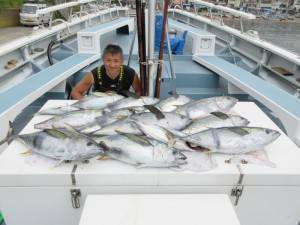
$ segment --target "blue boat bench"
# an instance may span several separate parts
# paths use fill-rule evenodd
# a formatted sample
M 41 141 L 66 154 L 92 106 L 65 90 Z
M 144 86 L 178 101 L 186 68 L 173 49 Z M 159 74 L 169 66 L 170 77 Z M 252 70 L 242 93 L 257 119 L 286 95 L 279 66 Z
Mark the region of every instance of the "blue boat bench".
M 8 124 L 8 120 L 13 120 L 23 109 L 41 96 L 45 93 L 49 91 L 72 75 L 85 67 L 90 64 L 100 59 L 100 55 L 92 54 L 84 54 L 78 53 L 63 60 L 37 73 L 32 75 L 26 79 L 22 82 L 7 90 L 0 94 L 0 120 L 1 128 Z

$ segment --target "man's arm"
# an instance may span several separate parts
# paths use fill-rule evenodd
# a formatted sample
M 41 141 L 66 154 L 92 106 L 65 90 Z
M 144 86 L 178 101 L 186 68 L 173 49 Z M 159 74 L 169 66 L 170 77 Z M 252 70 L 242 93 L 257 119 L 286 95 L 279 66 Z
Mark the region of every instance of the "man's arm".
M 134 76 L 134 77 L 133 81 L 132 86 L 134 90 L 136 95 L 139 96 L 141 96 L 142 93 L 141 92 L 140 82 L 138 77 L 136 73 Z
M 93 74 L 91 72 L 87 72 L 84 77 L 73 89 L 71 93 L 71 95 L 72 99 L 79 100 L 83 97 L 83 93 L 87 91 L 91 86 L 94 82 Z

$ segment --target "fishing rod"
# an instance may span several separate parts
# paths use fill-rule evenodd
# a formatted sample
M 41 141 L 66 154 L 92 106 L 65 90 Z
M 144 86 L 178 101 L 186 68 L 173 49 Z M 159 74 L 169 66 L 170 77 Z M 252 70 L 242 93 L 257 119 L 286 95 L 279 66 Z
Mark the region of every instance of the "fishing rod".
M 159 58 L 159 63 L 158 63 L 156 79 L 155 92 L 154 96 L 157 98 L 161 97 L 160 96 L 160 93 L 161 77 L 163 65 L 162 66 L 163 57 L 164 43 L 166 30 L 166 26 L 167 16 L 168 10 L 169 0 L 165 0 L 164 2 L 163 17 L 162 30 L 160 43 Z
M 146 35 L 145 26 L 146 28 L 145 19 L 145 2 L 142 2 L 141 8 L 142 6 L 141 14 L 142 32 L 142 39 L 143 51 L 143 55 L 142 62 L 145 62 L 141 65 L 143 66 L 144 80 L 144 91 L 143 95 L 148 95 L 148 79 L 147 72 L 146 55 Z
M 143 36 L 143 32 L 142 7 L 142 1 L 140 0 L 136 0 L 136 13 L 137 25 L 138 43 L 139 61 L 140 74 L 141 86 L 141 90 L 142 96 L 145 95 L 145 72 L 147 72 L 143 69 L 145 69 L 144 63 L 145 65 L 144 52 L 145 44 L 143 40 L 144 40 Z

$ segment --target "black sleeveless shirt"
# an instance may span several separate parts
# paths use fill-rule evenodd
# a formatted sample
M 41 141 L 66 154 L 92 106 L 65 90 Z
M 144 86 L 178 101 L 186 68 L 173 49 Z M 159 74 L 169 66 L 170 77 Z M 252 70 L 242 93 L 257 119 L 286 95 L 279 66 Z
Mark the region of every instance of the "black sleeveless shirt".
M 111 79 L 107 74 L 104 65 L 101 66 L 96 68 L 91 71 L 93 75 L 94 81 L 94 91 L 104 92 L 109 91 L 115 91 L 117 92 L 123 90 L 129 90 L 133 82 L 135 74 L 135 71 L 131 68 L 127 66 L 123 65 L 121 66 L 120 73 L 115 79 Z

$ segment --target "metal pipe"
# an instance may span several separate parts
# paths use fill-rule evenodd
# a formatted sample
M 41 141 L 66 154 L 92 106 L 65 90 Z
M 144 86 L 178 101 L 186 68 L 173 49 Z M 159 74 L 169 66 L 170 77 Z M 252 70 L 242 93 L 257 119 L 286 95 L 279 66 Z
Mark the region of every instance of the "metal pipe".
M 169 35 L 168 31 L 169 31 L 168 21 L 167 20 L 166 27 L 167 25 L 166 30 L 166 35 L 167 41 L 168 53 L 169 63 L 171 75 L 173 89 L 172 93 L 174 94 L 177 93 L 176 90 L 176 84 L 175 80 L 176 78 L 173 65 L 172 53 L 170 41 Z
M 166 29 L 166 35 L 167 43 L 168 53 L 169 63 L 171 75 L 171 77 L 174 81 L 175 79 L 175 75 L 173 67 L 172 52 L 171 48 L 169 35 L 168 30 L 169 30 L 168 23 L 167 21 L 166 26 L 167 26 Z
M 145 62 L 142 64 L 144 73 L 144 91 L 143 95 L 148 95 L 148 79 L 147 72 L 146 55 L 146 41 L 145 20 L 145 2 L 142 2 L 141 8 L 142 6 L 141 15 L 142 29 L 143 47 L 143 60 L 141 61 Z
M 154 64 L 153 66 L 154 58 L 154 45 L 155 35 L 154 37 L 155 31 L 155 1 L 149 1 L 148 4 L 148 58 L 147 62 L 148 66 L 148 92 L 149 96 L 153 96 L 154 92 Z
M 137 26 L 134 27 L 134 28 L 132 41 L 130 47 L 128 60 L 127 65 L 130 66 L 132 55 L 134 45 L 135 41 L 135 39 L 137 31 Z
M 155 97 L 158 98 L 160 97 L 160 91 L 161 77 L 162 71 L 163 53 L 164 43 L 166 28 L 166 23 L 167 19 L 168 11 L 169 0 L 165 0 L 164 2 L 163 17 L 162 31 L 161 35 L 160 46 L 159 57 L 159 61 L 157 69 L 156 83 L 155 90 Z

